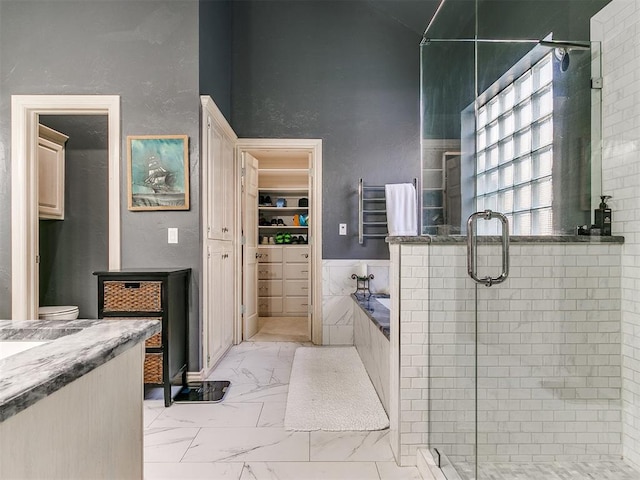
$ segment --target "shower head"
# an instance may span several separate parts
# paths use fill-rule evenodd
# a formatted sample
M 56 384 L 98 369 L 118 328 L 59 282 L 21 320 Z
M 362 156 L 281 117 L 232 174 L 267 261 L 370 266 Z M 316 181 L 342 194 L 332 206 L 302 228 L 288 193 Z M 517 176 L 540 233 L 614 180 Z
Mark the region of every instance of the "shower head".
M 591 46 L 588 42 L 557 41 L 555 40 L 540 40 L 538 43 L 542 46 L 553 48 L 559 48 L 567 50 L 565 51 L 578 50 L 590 50 Z

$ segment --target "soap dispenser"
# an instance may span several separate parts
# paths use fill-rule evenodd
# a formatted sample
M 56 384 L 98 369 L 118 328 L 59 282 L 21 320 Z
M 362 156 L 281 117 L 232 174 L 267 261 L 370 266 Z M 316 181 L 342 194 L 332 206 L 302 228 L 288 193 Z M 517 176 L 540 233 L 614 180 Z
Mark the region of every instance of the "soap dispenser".
M 602 236 L 611 236 L 611 230 L 612 214 L 611 210 L 605 202 L 609 199 L 613 197 L 605 195 L 601 197 L 601 202 L 598 208 L 594 210 L 595 218 L 595 227 L 599 229 Z

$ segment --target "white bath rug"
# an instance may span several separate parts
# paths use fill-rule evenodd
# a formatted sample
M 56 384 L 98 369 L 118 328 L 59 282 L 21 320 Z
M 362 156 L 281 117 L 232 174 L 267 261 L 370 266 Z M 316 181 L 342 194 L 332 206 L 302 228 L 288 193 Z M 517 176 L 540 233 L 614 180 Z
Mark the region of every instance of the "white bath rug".
M 292 367 L 285 416 L 285 429 L 291 430 L 311 431 L 315 430 L 336 431 L 354 430 L 358 431 L 386 429 L 389 425 L 389 420 L 369 378 L 355 347 L 300 347 L 296 351 Z

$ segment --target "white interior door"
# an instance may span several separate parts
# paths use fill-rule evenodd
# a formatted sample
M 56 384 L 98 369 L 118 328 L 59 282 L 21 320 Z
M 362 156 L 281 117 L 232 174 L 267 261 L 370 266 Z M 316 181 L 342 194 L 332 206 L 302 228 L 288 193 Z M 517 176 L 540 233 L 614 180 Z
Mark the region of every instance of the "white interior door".
M 258 329 L 257 291 L 258 275 L 257 269 L 258 243 L 258 160 L 247 152 L 243 152 L 242 165 L 243 163 L 242 226 L 244 239 L 243 252 L 243 303 L 244 307 L 243 322 L 243 340 L 248 339 L 257 333 Z

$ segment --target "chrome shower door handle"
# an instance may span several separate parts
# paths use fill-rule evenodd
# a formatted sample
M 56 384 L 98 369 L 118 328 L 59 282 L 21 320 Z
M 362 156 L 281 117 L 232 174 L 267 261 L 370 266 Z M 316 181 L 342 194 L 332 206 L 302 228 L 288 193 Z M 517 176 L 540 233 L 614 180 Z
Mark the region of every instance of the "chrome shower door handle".
M 508 220 L 505 215 L 489 210 L 484 210 L 486 211 L 473 213 L 467 220 L 467 270 L 469 275 L 475 282 L 480 283 L 488 287 L 501 283 L 508 277 L 509 271 L 509 231 Z M 501 274 L 497 277 L 488 276 L 483 278 L 478 278 L 476 268 L 477 264 L 476 259 L 476 244 L 477 236 L 475 230 L 476 219 L 491 220 L 495 218 L 501 221 L 502 227 L 502 237 L 501 241 L 502 247 L 502 269 Z

